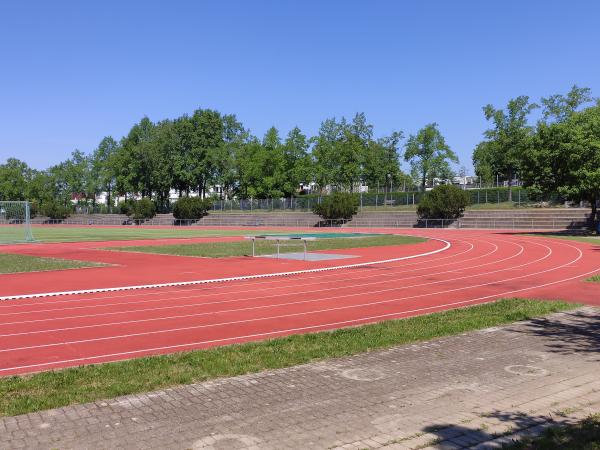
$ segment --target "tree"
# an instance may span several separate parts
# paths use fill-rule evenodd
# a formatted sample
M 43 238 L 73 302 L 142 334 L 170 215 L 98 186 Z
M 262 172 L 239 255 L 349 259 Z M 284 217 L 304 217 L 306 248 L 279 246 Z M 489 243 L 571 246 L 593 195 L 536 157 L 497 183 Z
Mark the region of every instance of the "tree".
M 593 101 L 590 88 L 581 88 L 576 85 L 573 85 L 570 91 L 565 95 L 556 94 L 543 99 L 542 97 L 541 101 L 543 108 L 543 116 L 545 120 L 552 120 L 557 122 L 561 122 L 567 119 L 584 104 Z
M 405 160 L 410 162 L 412 167 L 413 175 L 419 178 L 422 191 L 425 191 L 426 185 L 429 180 L 433 184 L 433 178 L 440 177 L 444 178 L 448 177 L 451 173 L 449 162 L 458 163 L 458 157 L 450 148 L 446 143 L 444 138 L 438 129 L 436 123 L 426 125 L 415 135 L 410 136 L 405 147 Z
M 0 200 L 9 201 L 21 201 L 29 199 L 27 195 L 27 187 L 30 182 L 32 175 L 32 171 L 26 163 L 15 158 L 9 158 L 5 164 L 0 165 Z
M 357 183 L 364 180 L 365 161 L 368 156 L 368 150 L 373 138 L 373 126 L 367 123 L 364 113 L 357 113 L 350 124 L 344 117 L 338 123 L 335 118 L 325 120 L 321 125 L 318 136 L 313 139 L 314 144 L 313 155 L 315 159 L 315 178 L 321 189 L 329 186 L 344 190 L 353 191 Z
M 479 144 L 474 153 L 474 166 L 479 169 L 479 174 L 491 171 L 496 174 L 500 174 L 508 179 L 508 201 L 512 201 L 512 182 L 515 175 L 519 170 L 521 157 L 530 148 L 533 129 L 527 123 L 528 115 L 539 106 L 529 102 L 529 96 L 520 96 L 509 101 L 505 110 L 495 108 L 490 104 L 486 105 L 483 109 L 486 120 L 491 121 L 494 126 L 484 132 L 486 140 Z
M 390 136 L 379 139 L 375 141 L 370 141 L 366 151 L 366 155 L 364 159 L 363 180 L 367 185 L 372 187 L 379 186 L 384 186 L 386 191 L 391 191 L 394 186 L 398 186 L 405 181 L 407 177 L 401 170 L 399 160 L 399 146 L 403 136 L 403 132 L 393 132 Z
M 592 208 L 592 225 L 597 219 L 597 204 L 600 199 L 600 105 L 579 111 L 572 112 L 567 118 L 555 123 L 539 123 L 530 151 L 523 155 L 523 181 L 532 191 L 541 195 L 557 192 L 566 198 L 577 201 L 582 200 L 590 201 Z
M 280 197 L 284 195 L 283 188 L 285 175 L 283 150 L 277 129 L 273 127 L 266 132 L 262 142 L 255 139 L 244 145 L 237 154 L 237 162 L 240 192 L 243 198 L 259 198 Z
M 288 134 L 283 145 L 284 175 L 283 190 L 285 196 L 291 196 L 295 195 L 301 183 L 307 183 L 312 181 L 312 163 L 310 155 L 308 152 L 309 142 L 307 138 L 298 127 L 294 127 Z
M 113 165 L 115 156 L 118 150 L 119 145 L 110 135 L 102 139 L 98 146 L 94 151 L 91 157 L 91 163 L 92 171 L 96 179 L 99 192 L 106 191 L 106 204 L 110 209 L 113 205 L 113 199 L 112 194 L 116 185 L 115 172 Z

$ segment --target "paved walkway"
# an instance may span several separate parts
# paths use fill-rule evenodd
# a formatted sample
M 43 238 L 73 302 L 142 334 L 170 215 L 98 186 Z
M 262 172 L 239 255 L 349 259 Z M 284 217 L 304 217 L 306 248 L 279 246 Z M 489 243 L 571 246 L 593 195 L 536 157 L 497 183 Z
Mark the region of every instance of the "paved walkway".
M 390 449 L 493 447 L 521 434 L 538 433 L 552 421 L 570 421 L 600 410 L 600 310 L 584 308 L 574 312 L 557 314 L 548 318 L 357 356 L 193 385 L 0 420 L 0 448 L 92 449 L 139 448 L 181 449 L 240 448 L 271 449 L 381 448 Z

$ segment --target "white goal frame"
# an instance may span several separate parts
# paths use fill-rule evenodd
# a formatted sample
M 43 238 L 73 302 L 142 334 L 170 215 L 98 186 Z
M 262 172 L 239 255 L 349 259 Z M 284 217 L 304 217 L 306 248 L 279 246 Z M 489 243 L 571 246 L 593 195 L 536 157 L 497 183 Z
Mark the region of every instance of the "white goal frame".
M 31 224 L 31 204 L 27 201 L 0 201 L 0 244 L 5 244 L 29 242 L 35 242 L 33 235 Z M 19 226 L 22 226 L 22 232 L 14 228 Z

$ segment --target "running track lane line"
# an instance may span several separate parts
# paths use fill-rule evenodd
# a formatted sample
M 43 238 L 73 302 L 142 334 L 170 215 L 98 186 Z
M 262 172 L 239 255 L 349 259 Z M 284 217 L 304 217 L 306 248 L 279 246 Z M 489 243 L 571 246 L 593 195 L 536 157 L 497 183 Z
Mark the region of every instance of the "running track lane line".
M 280 330 L 269 332 L 211 340 L 146 349 L 117 353 L 77 358 L 65 360 L 6 368 L 0 369 L 1 372 L 26 369 L 37 368 L 81 362 L 90 362 L 106 358 L 111 358 L 129 355 L 175 349 L 176 348 L 197 347 L 202 345 L 220 343 L 231 341 L 243 341 L 262 337 L 282 335 L 311 330 L 326 329 L 330 329 L 336 327 L 353 325 L 365 322 L 370 322 L 380 319 L 404 316 L 408 314 L 419 313 L 435 310 L 454 307 L 492 298 L 497 298 L 505 295 L 553 285 L 580 278 L 597 272 L 600 268 L 595 269 L 595 270 L 560 280 L 535 286 L 505 292 L 466 300 L 399 312 L 367 317 L 357 319 L 303 327 Z M 554 270 L 566 266 L 564 265 L 549 270 Z M 571 265 L 574 261 L 565 265 Z M 109 362 L 118 362 L 116 361 L 106 361 Z
M 309 273 L 323 272 L 327 271 L 368 266 L 382 264 L 432 255 L 448 250 L 451 246 L 450 242 L 437 238 L 429 238 L 446 244 L 442 248 L 425 253 L 383 260 L 345 265 L 311 269 L 253 275 L 201 280 L 155 284 L 106 288 L 78 290 L 74 291 L 52 292 L 33 294 L 16 295 L 0 297 L 0 301 L 37 298 L 68 295 L 83 294 L 88 294 L 119 291 L 156 288 L 195 285 L 264 278 L 278 277 Z
M 230 292 L 203 293 L 178 297 L 174 297 L 170 294 L 193 293 L 203 289 L 192 287 L 188 289 L 176 289 L 168 291 L 168 298 L 160 297 L 153 299 L 147 296 L 164 295 L 163 291 L 126 294 L 93 297 L 73 298 L 48 303 L 48 305 L 70 304 L 88 301 L 94 301 L 129 298 L 135 298 L 143 295 L 145 300 L 135 302 L 136 304 L 172 300 L 218 295 L 236 294 L 256 291 L 256 289 L 241 290 Z M 262 281 L 249 281 L 235 284 L 239 287 L 254 287 L 262 285 L 275 285 L 268 288 L 263 288 L 259 290 L 272 290 L 281 288 L 280 283 L 282 279 L 275 278 Z M 97 305 L 79 306 L 68 308 L 61 308 L 42 310 L 26 311 L 22 314 L 28 314 L 32 312 L 44 312 L 73 309 L 130 304 L 132 302 L 114 303 L 99 302 Z M 457 258 L 461 255 L 472 252 L 475 246 L 470 242 L 459 239 L 452 239 L 458 243 L 469 245 L 467 249 L 452 255 L 436 259 L 438 261 Z M 316 276 L 302 277 L 301 280 L 321 280 L 309 285 L 326 283 L 326 278 L 340 275 L 320 273 Z M 462 261 L 453 261 L 447 263 L 412 269 L 401 273 L 416 272 L 441 267 L 445 267 Z M 419 263 L 405 264 L 401 266 L 390 264 L 392 268 L 399 267 L 403 268 L 427 264 L 426 260 Z M 383 273 L 359 278 L 363 279 L 373 277 L 389 277 L 397 275 Z M 39 305 L 38 301 L 31 303 L 18 302 L 18 306 L 30 306 Z M 493 252 L 464 260 L 463 261 L 470 261 L 488 256 Z M 17 304 L 0 304 L 0 311 L 4 308 L 12 308 Z M 336 281 L 353 281 L 357 277 L 348 277 Z M 0 313 L 0 316 L 19 314 L 21 313 Z M 475 241 L 486 242 L 480 239 L 474 239 Z M 349 272 L 343 272 L 348 275 L 353 274 Z
M 201 306 L 208 306 L 274 298 L 286 296 L 297 295 L 297 291 L 290 293 L 279 293 L 271 295 L 265 295 L 199 303 L 181 304 L 151 308 L 113 311 L 102 313 L 69 316 L 1 323 L 0 326 L 44 322 L 68 319 L 74 319 L 107 316 L 107 315 L 130 314 L 140 312 L 154 311 Z M 148 302 L 163 302 L 167 300 L 183 300 L 225 295 L 237 295 L 241 293 L 258 291 L 250 290 L 204 294 L 196 294 L 188 296 L 172 297 L 119 303 L 102 303 L 95 305 L 90 305 L 7 313 L 2 313 L 0 316 L 7 316 L 33 314 L 45 312 L 64 311 L 78 309 L 90 309 L 95 308 L 128 305 L 137 305 Z M 390 283 L 390 281 L 385 280 L 330 288 L 302 291 L 302 294 L 315 293 Z M 520 245 L 512 242 L 510 243 L 521 249 L 513 255 L 499 260 L 465 268 L 466 269 L 477 268 L 506 261 L 521 255 L 525 249 Z M 370 275 L 366 277 L 349 278 L 342 281 L 359 282 L 363 279 L 375 277 L 377 275 Z M 437 282 L 404 286 L 402 288 L 416 287 L 439 283 L 447 280 Z M 497 251 L 498 247 L 492 244 L 495 248 L 493 251 L 473 259 L 477 259 L 489 256 Z M 283 288 L 283 286 L 278 286 L 258 290 L 262 292 Z M 403 280 L 422 278 L 426 275 L 407 277 Z M 436 275 L 454 272 L 458 269 L 447 271 L 437 272 Z M 308 284 L 316 286 L 326 284 L 326 281 Z M 222 310 L 207 312 L 206 314 L 222 312 Z M 537 260 L 523 265 L 528 265 L 538 261 Z M 377 293 L 386 291 L 371 291 Z M 495 272 L 486 272 L 486 274 L 495 273 Z M 1 338 L 9 335 L 0 335 Z M 470 278 L 471 276 L 458 278 Z M 325 299 L 337 298 L 329 297 Z
M 0 338 L 7 337 L 67 331 L 100 327 L 185 318 L 254 310 L 282 307 L 303 304 L 307 304 L 365 295 L 365 292 L 358 292 L 308 300 L 244 307 L 232 309 L 210 311 L 188 314 L 116 322 L 100 323 L 70 327 L 41 330 L 4 334 L 0 334 Z M 74 319 L 82 318 L 99 317 L 107 315 L 126 314 L 160 310 L 241 302 L 297 295 L 299 293 L 280 293 L 278 294 L 202 303 L 133 310 L 120 311 L 79 316 L 68 316 L 49 319 L 42 319 L 26 321 L 1 323 L 0 326 Z M 533 244 L 546 247 L 549 251 L 546 255 L 533 261 L 512 267 L 453 279 L 457 280 L 487 275 L 530 265 L 546 259 L 552 255 L 551 249 L 541 244 Z M 431 282 L 409 285 L 405 285 L 401 287 L 388 288 L 371 291 L 368 294 L 376 294 L 416 287 L 428 286 L 448 282 L 448 279 Z M 316 293 L 388 283 L 379 281 L 332 288 L 328 288 L 301 292 L 305 294 Z M 500 260 L 465 268 L 466 269 L 494 264 L 512 259 L 523 254 L 524 249 L 520 244 L 512 243 L 521 249 L 516 254 Z M 453 271 L 438 272 L 436 275 L 455 272 Z M 228 324 L 215 324 L 215 326 Z M 423 278 L 419 276 L 414 278 Z
M 218 323 L 198 325 L 162 330 L 158 330 L 120 335 L 70 341 L 3 349 L 0 349 L 0 353 L 41 348 L 55 347 L 82 343 L 103 341 L 156 334 L 161 334 L 180 331 L 230 325 L 291 317 L 303 316 L 312 314 L 358 308 L 389 303 L 406 300 L 466 290 L 486 286 L 497 283 L 497 281 L 490 282 L 442 291 L 433 292 L 410 296 L 359 304 L 314 310 L 290 314 L 283 314 L 275 316 L 263 317 Z M 564 245 L 577 250 L 579 256 L 573 260 L 558 266 L 516 277 L 504 279 L 504 281 L 511 281 L 560 269 L 571 265 L 579 260 L 583 257 L 583 252 L 578 248 L 568 244 Z M 538 261 L 548 258 L 552 253 L 552 249 L 542 244 L 536 244 L 548 248 L 549 253 Z M 530 287 L 520 290 L 527 290 L 544 286 L 536 286 L 532 288 Z M 498 297 L 495 294 L 490 297 Z

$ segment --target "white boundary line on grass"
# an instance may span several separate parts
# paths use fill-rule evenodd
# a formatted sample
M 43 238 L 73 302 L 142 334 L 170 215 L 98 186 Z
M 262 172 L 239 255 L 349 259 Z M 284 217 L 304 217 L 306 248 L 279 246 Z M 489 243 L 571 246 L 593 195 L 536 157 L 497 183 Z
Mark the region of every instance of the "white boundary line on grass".
M 450 242 L 439 238 L 427 237 L 427 239 L 441 242 L 445 244 L 443 248 L 424 253 L 383 260 L 328 267 L 321 268 L 262 274 L 210 279 L 142 285 L 91 289 L 68 291 L 49 292 L 43 293 L 14 295 L 0 297 L 0 301 L 38 298 L 69 295 L 86 294 L 132 290 L 194 285 L 265 278 L 287 276 L 344 269 L 361 267 L 382 264 L 432 255 L 448 250 L 451 246 Z

